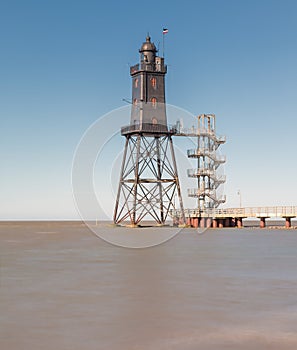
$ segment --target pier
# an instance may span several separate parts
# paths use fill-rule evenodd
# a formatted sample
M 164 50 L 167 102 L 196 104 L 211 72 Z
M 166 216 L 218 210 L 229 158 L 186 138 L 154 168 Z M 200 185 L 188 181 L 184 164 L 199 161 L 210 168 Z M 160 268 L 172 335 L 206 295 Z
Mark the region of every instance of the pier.
M 185 215 L 187 225 L 196 228 L 212 227 L 213 228 L 234 227 L 243 228 L 243 219 L 259 219 L 259 228 L 266 228 L 266 219 L 273 218 L 285 219 L 285 228 L 291 228 L 291 219 L 297 217 L 297 206 L 274 206 L 272 207 L 253 207 L 237 208 L 215 209 L 211 209 L 200 211 L 197 209 L 185 209 L 184 213 Z M 173 224 L 176 225 L 180 224 L 181 212 L 179 209 L 171 211 L 171 216 L 173 219 Z

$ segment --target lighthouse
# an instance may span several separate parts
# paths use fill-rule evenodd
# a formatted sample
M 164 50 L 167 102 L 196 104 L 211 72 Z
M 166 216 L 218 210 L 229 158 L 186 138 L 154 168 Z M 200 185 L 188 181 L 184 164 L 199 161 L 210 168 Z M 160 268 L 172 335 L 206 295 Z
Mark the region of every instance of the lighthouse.
M 130 124 L 121 128 L 121 134 L 125 139 L 125 145 L 114 212 L 114 224 L 126 223 L 132 226 L 137 226 L 144 220 L 152 220 L 159 225 L 164 225 L 169 217 L 169 213 L 178 203 L 181 214 L 181 220 L 184 224 L 184 216 L 183 205 L 172 136 L 176 133 L 176 129 L 167 124 L 165 92 L 165 76 L 168 70 L 163 57 L 157 56 L 157 50 L 149 35 L 139 50 L 140 57 L 138 63 L 130 68 L 130 73 L 132 80 L 132 98 Z M 174 197 L 178 198 L 177 204 Z
M 146 40 L 141 47 L 139 51 L 140 55 L 140 63 L 131 67 L 130 72 L 132 79 L 132 99 L 131 124 L 144 126 L 147 124 L 160 125 L 167 126 L 165 102 L 165 75 L 167 71 L 167 68 L 164 63 L 164 58 L 156 56 L 157 51 L 149 36 L 147 36 Z

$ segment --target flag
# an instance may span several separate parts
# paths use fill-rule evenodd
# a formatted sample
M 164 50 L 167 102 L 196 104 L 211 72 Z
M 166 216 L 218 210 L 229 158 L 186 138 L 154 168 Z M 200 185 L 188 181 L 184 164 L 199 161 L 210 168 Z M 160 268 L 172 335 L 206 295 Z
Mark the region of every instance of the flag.
M 163 34 L 167 34 L 168 33 L 168 29 L 167 28 L 163 28 Z

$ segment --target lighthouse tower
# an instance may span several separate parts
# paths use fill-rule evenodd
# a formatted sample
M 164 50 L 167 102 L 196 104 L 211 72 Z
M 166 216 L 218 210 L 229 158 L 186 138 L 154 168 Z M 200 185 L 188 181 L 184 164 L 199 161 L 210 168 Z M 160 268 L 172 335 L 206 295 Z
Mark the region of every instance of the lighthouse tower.
M 179 205 L 181 216 L 181 221 L 184 222 L 184 212 L 174 150 L 172 141 L 172 137 L 176 132 L 175 128 L 169 127 L 167 123 L 165 97 L 165 76 L 167 69 L 163 57 L 157 56 L 157 50 L 148 35 L 139 50 L 141 62 L 129 68 L 132 81 L 132 101 L 130 125 L 121 128 L 121 134 L 126 138 L 119 183 L 114 213 L 114 222 L 118 224 L 125 222 L 133 226 L 137 225 L 144 220 L 152 220 L 161 225 L 165 224 L 171 209 L 175 209 Z

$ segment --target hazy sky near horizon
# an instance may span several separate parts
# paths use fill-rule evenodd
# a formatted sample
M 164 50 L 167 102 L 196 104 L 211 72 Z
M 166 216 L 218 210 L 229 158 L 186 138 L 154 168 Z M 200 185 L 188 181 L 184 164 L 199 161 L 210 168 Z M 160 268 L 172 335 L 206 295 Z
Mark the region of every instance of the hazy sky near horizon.
M 220 150 L 227 158 L 225 169 L 227 180 L 224 189 L 227 199 L 226 207 L 239 206 L 238 190 L 242 191 L 242 206 L 297 205 L 296 177 L 297 173 L 296 149 L 297 107 L 297 2 L 288 0 L 257 0 L 161 1 L 157 2 L 69 0 L 36 1 L 2 0 L 0 4 L 0 102 L 1 136 L 0 219 L 79 219 L 73 200 L 71 184 L 71 170 L 74 151 L 86 129 L 100 117 L 124 105 L 123 98 L 130 99 L 131 89 L 129 66 L 138 62 L 138 51 L 148 31 L 157 46 L 162 50 L 162 27 L 170 29 L 165 38 L 165 57 L 168 68 L 166 83 L 167 102 L 197 115 L 203 113 L 215 113 L 217 117 L 217 132 L 227 137 L 227 143 Z M 104 206 L 112 210 L 114 198 L 106 191 L 108 178 L 102 178 L 102 187 L 97 189 Z M 129 123 L 129 115 L 118 120 L 118 128 Z M 118 143 L 121 153 L 123 139 L 118 135 Z M 104 172 L 104 161 L 96 167 Z M 109 155 L 101 158 L 110 163 Z

